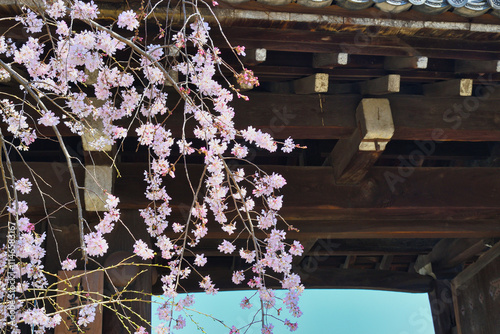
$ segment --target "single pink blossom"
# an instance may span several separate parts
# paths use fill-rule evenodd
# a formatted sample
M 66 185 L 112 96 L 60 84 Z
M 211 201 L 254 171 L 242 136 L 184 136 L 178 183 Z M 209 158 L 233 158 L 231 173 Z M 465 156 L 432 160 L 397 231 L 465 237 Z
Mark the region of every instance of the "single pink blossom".
M 84 239 L 86 247 L 85 246 L 87 253 L 91 256 L 100 256 L 104 255 L 107 251 L 108 249 L 108 245 L 106 241 L 103 237 L 101 233 L 97 232 L 92 232 L 84 236 Z
M 27 194 L 31 192 L 32 183 L 26 178 L 21 178 L 15 182 L 15 189 L 23 194 Z
M 248 309 L 252 308 L 253 305 L 247 297 L 244 297 L 242 301 L 240 303 L 240 307 L 243 309 Z
M 233 245 L 233 244 L 226 240 L 222 240 L 224 241 L 218 246 L 218 250 L 223 253 L 227 254 L 231 254 L 235 250 L 236 246 Z
M 140 257 L 145 260 L 154 258 L 154 254 L 153 250 L 149 249 L 146 243 L 140 239 L 135 242 L 134 247 L 134 253 Z
M 68 258 L 61 263 L 62 267 L 63 270 L 70 271 L 75 269 L 77 265 L 76 264 L 76 260 L 74 259 L 70 259 Z
M 245 277 L 243 273 L 243 271 L 234 271 L 232 277 L 232 282 L 237 285 L 244 281 Z
M 207 258 L 203 255 L 205 254 L 196 254 L 196 256 L 194 262 L 195 265 L 202 267 L 207 263 Z

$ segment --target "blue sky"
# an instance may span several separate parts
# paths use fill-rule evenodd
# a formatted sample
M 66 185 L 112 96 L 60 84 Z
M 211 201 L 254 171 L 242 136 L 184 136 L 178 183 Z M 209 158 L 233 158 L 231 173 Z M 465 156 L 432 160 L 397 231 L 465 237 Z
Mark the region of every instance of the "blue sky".
M 433 326 L 428 298 L 428 294 L 416 294 L 369 290 L 330 290 L 306 289 L 301 298 L 300 306 L 304 315 L 298 319 L 299 329 L 293 333 L 300 334 L 321 333 L 344 334 L 434 334 Z M 230 326 L 234 325 L 240 327 L 249 322 L 257 309 L 242 310 L 239 305 L 244 296 L 250 297 L 254 291 L 228 291 L 220 292 L 215 296 L 210 296 L 203 293 L 195 293 L 196 302 L 194 306 L 196 310 L 223 320 Z M 207 317 L 196 313 L 192 318 L 209 334 L 228 334 L 229 330 L 223 326 Z M 283 324 L 275 321 L 274 334 L 282 334 L 291 333 Z M 173 332 L 184 333 L 197 333 L 196 326 L 187 319 L 187 327 L 182 330 Z M 246 334 L 260 334 L 260 328 L 257 324 L 248 330 Z M 153 326 L 159 322 L 154 312 L 158 304 L 153 304 Z M 291 317 L 286 309 L 281 314 L 294 322 L 298 320 Z M 155 297 L 157 301 L 161 301 L 159 297 Z M 279 301 L 276 306 L 281 306 Z

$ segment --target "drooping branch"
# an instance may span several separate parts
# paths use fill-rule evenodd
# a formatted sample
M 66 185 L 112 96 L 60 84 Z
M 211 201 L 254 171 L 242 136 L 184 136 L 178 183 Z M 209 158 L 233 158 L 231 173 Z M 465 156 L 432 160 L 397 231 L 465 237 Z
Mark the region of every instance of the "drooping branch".
M 71 156 L 65 146 L 64 141 L 57 127 L 54 125 L 52 128 L 57 137 L 58 141 L 67 163 L 74 189 L 75 202 L 77 207 L 79 232 L 80 234 L 80 244 L 84 260 L 88 262 L 84 240 L 84 227 L 83 210 L 79 192 L 80 188 L 77 181 L 75 172 L 72 163 Z M 38 95 L 33 90 L 27 81 L 10 67 L 4 61 L 0 59 L 0 66 L 5 70 L 21 85 L 27 90 L 31 97 L 35 99 L 44 112 L 49 113 L 48 109 Z

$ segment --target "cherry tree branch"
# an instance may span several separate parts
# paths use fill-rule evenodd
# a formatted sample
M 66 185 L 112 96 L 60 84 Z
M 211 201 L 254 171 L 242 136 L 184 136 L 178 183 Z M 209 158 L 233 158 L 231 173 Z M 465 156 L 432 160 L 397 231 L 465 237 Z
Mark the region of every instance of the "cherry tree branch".
M 52 128 L 57 138 L 62 151 L 67 163 L 74 189 L 75 202 L 77 207 L 78 222 L 80 238 L 80 245 L 85 263 L 88 262 L 87 254 L 85 249 L 84 236 L 84 229 L 83 208 L 79 193 L 80 188 L 77 181 L 75 172 L 72 164 L 71 157 L 66 147 L 65 147 L 63 139 L 55 124 Z M 40 98 L 32 89 L 27 81 L 3 61 L 0 58 L 0 66 L 5 70 L 20 84 L 27 90 L 31 97 L 35 99 L 44 112 L 49 113 L 48 109 Z

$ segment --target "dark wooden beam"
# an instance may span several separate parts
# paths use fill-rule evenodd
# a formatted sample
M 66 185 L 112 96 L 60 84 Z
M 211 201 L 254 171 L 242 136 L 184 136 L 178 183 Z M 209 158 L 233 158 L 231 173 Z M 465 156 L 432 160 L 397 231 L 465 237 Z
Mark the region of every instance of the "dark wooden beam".
M 277 138 L 286 138 L 290 135 L 294 138 L 347 138 L 352 135 L 356 127 L 355 115 L 344 110 L 355 110 L 363 97 L 357 95 L 335 96 L 324 95 L 300 96 L 280 94 L 252 93 L 248 94 L 250 98 L 249 102 L 238 100 L 233 103 L 235 110 L 245 110 L 236 114 L 236 125 L 246 125 L 253 124 L 269 132 Z M 500 121 L 495 110 L 499 100 L 488 99 L 489 96 L 475 98 L 454 98 L 388 95 L 395 128 L 393 140 L 500 141 Z M 491 86 L 493 92 L 500 90 L 495 86 Z
M 252 68 L 258 77 L 265 80 L 292 79 L 303 76 L 315 74 L 315 69 L 308 67 L 304 67 L 287 65 L 287 66 L 260 65 Z M 387 75 L 387 71 L 379 68 L 353 68 L 347 67 L 338 67 L 334 69 L 322 69 L 323 72 L 329 74 L 330 79 L 350 81 L 357 80 L 366 80 Z M 390 71 L 400 75 L 402 81 L 429 83 L 439 80 L 452 80 L 457 78 L 455 72 L 448 72 L 438 68 L 434 70 L 398 70 Z M 492 83 L 500 81 L 500 73 L 493 73 L 490 78 Z M 473 74 L 463 74 L 461 77 L 471 79 L 478 79 L 478 73 Z
M 500 170 L 496 168 L 417 168 L 413 169 L 409 166 L 389 168 L 375 167 L 370 170 L 365 179 L 359 186 L 345 186 L 335 184 L 331 167 L 301 167 L 263 166 L 266 171 L 281 173 L 287 180 L 288 184 L 282 193 L 285 199 L 282 215 L 292 225 L 301 230 L 301 238 L 452 238 L 479 238 L 500 236 L 500 226 L 497 221 L 500 216 Z M 30 167 L 58 191 L 53 191 L 47 186 L 40 184 L 40 190 L 53 195 L 53 199 L 45 197 L 48 213 L 58 209 L 65 203 L 67 209 L 74 209 L 69 181 L 69 174 L 63 163 L 32 163 Z M 147 165 L 130 163 L 117 165 L 121 176 L 115 182 L 115 194 L 120 197 L 120 208 L 124 211 L 129 209 L 133 212 L 150 204 L 142 195 L 145 189 L 142 172 Z M 173 218 L 181 221 L 192 200 L 188 192 L 184 191 L 188 187 L 182 169 L 178 169 L 176 178 L 166 182 L 167 191 L 172 198 Z M 34 192 L 24 198 L 31 204 L 27 215 L 44 216 L 43 203 L 39 195 Z M 14 167 L 17 177 L 29 176 L 27 169 L 17 162 Z M 189 166 L 193 181 L 200 174 L 201 166 Z M 80 184 L 83 184 L 83 170 L 75 165 Z M 215 225 L 213 238 L 225 237 Z M 0 191 L 0 201 L 5 202 L 4 194 Z
M 500 214 L 500 170 L 496 168 L 416 168 L 412 169 L 411 165 L 399 167 L 375 167 L 370 170 L 364 183 L 354 187 L 336 185 L 333 176 L 333 171 L 328 167 L 302 167 L 262 166 L 265 170 L 280 173 L 286 178 L 288 183 L 283 192 L 285 196 L 285 208 L 283 215 L 291 220 L 318 219 L 350 219 L 352 212 L 358 210 L 374 210 L 373 214 L 378 211 L 388 215 L 393 214 L 396 220 L 406 213 L 413 214 L 420 212 L 420 216 L 413 216 L 412 219 L 425 216 L 429 218 L 444 219 L 453 217 L 459 211 L 463 219 L 470 218 L 475 219 L 492 218 Z M 116 180 L 116 192 L 123 197 L 124 208 L 128 207 L 133 208 L 142 206 L 147 203 L 136 196 L 137 192 L 145 187 L 141 170 L 142 164 L 124 164 L 118 165 L 122 178 Z M 186 203 L 191 203 L 190 198 L 181 191 L 187 185 L 182 171 L 178 169 L 176 178 L 167 182 L 172 195 Z M 201 171 L 200 167 L 192 166 L 190 175 L 193 179 L 197 176 L 196 168 Z M 347 216 L 341 214 L 349 211 Z M 361 217 L 367 213 L 361 213 Z
M 360 34 L 346 32 L 333 34 L 329 31 L 316 31 L 292 29 L 234 27 L 224 32 L 232 43 L 245 45 L 250 48 L 262 47 L 269 50 L 295 52 L 336 53 L 342 52 L 357 55 L 400 56 L 419 56 L 424 55 L 430 58 L 484 60 L 497 60 L 500 47 L 492 41 L 475 41 L 459 39 L 442 39 L 421 37 L 400 37 L 392 35 L 373 35 L 360 41 Z M 214 41 L 220 41 L 217 37 Z
M 291 137 L 297 139 L 331 139 L 348 138 L 355 130 L 356 124 L 355 115 L 344 110 L 355 110 L 363 97 L 359 95 L 304 95 L 249 92 L 250 101 L 238 99 L 232 102 L 236 112 L 235 119 L 236 127 L 241 129 L 251 125 L 263 129 L 279 139 Z M 394 94 L 386 96 L 390 102 L 395 129 L 393 140 L 474 141 L 500 141 L 500 121 L 497 110 L 498 100 L 494 98 L 495 93 L 500 90 L 500 86 L 482 86 L 486 95 L 477 97 L 426 97 L 415 95 L 404 95 Z M 177 106 L 165 124 L 172 129 L 174 137 L 180 137 L 183 117 L 181 106 Z M 62 125 L 61 132 L 67 136 L 75 136 Z M 54 135 L 48 128 L 40 128 L 46 136 Z M 175 108 L 177 100 L 173 97 L 168 99 L 174 104 L 170 107 Z M 193 127 L 192 122 L 187 127 L 187 136 L 191 133 L 189 129 Z M 132 129 L 139 123 L 134 122 Z M 131 129 L 131 136 L 136 133 Z M 4 124 L 2 129 L 6 129 Z
M 325 289 L 329 288 L 342 289 L 369 289 L 406 292 L 419 293 L 425 293 L 432 290 L 433 279 L 416 274 L 383 270 L 355 269 L 348 269 L 317 267 L 312 270 L 309 268 L 294 267 L 294 271 L 301 276 L 301 280 L 305 287 L 313 289 L 318 288 Z M 231 283 L 231 271 L 230 266 L 224 267 L 211 266 L 209 273 L 217 288 L 224 290 L 238 290 L 242 287 Z M 183 287 L 191 291 L 201 291 L 196 280 L 189 279 L 183 282 Z M 268 280 L 268 287 L 277 288 L 281 286 L 274 280 Z M 161 285 L 157 284 L 153 289 L 153 293 L 160 293 Z
M 297 270 L 303 278 L 304 285 L 308 288 L 340 288 L 369 289 L 412 292 L 428 292 L 432 290 L 433 278 L 408 273 L 383 270 L 357 269 L 323 268 L 320 267 L 311 273 L 303 272 L 299 269 Z
M 301 232 L 297 233 L 290 233 L 289 238 L 295 238 L 316 237 L 338 239 L 361 239 L 384 238 L 440 238 L 475 237 L 500 236 L 500 228 L 498 225 L 498 220 L 492 219 L 479 219 L 474 221 L 462 220 L 453 220 L 431 219 L 427 220 L 421 219 L 351 219 L 353 220 L 304 221 L 306 220 L 288 221 Z M 350 255 L 345 252 L 340 252 L 339 255 Z M 353 255 L 359 255 L 358 252 L 352 252 Z
M 455 72 L 460 74 L 469 73 L 467 74 L 473 73 L 471 74 L 484 73 L 495 73 L 500 72 L 500 61 L 498 60 L 485 61 L 471 60 L 456 60 L 455 65 Z
M 303 241 L 320 238 L 324 239 L 380 239 L 389 238 L 393 239 L 424 238 L 449 238 L 471 236 L 478 237 L 488 235 L 500 236 L 500 230 L 496 219 L 471 221 L 467 220 L 460 220 L 452 221 L 448 220 L 414 219 L 410 220 L 380 219 L 354 219 L 350 220 L 334 220 L 324 221 L 296 220 L 291 222 L 300 232 L 288 231 L 287 240 L 301 240 L 305 248 L 311 245 Z M 47 252 L 54 254 L 56 246 L 52 236 L 56 238 L 58 248 L 61 254 L 70 254 L 79 242 L 79 238 L 76 213 L 62 210 L 51 215 L 50 228 L 46 233 L 50 235 Z M 301 258 L 297 258 L 296 264 L 307 257 L 323 258 L 352 255 L 359 256 L 404 255 L 415 255 L 422 252 L 414 251 L 410 253 L 374 251 L 349 251 L 337 250 L 336 241 L 333 240 L 333 247 L 327 248 L 321 247 L 316 244 Z M 223 239 L 230 240 L 229 236 L 215 223 L 211 220 L 208 224 L 209 232 L 200 245 L 199 252 L 205 252 L 207 256 L 221 256 L 213 245 Z M 124 228 L 120 224 L 108 239 L 111 248 L 131 251 L 129 235 L 119 231 Z M 122 221 L 126 223 L 128 228 L 144 228 L 145 225 L 137 210 L 122 209 Z M 168 220 L 172 222 L 183 222 L 183 216 L 176 214 Z M 91 226 L 97 223 L 97 219 L 87 215 L 86 220 Z M 171 238 L 177 238 L 180 234 L 174 234 L 169 227 L 165 235 Z M 236 242 L 240 245 L 244 244 L 248 234 L 243 233 L 239 236 L 241 240 Z M 47 263 L 48 269 L 58 270 L 57 263 Z M 29 215 L 32 222 L 36 223 L 40 216 Z M 257 233 L 258 238 L 266 238 L 265 233 Z M 6 223 L 2 220 L 0 226 Z M 145 241 L 145 237 L 140 237 Z
M 486 239 L 443 239 L 435 245 L 431 253 L 429 253 L 429 259 L 435 272 L 446 269 L 452 268 L 465 262 L 486 249 Z
M 354 83 L 345 83 L 341 84 L 329 84 L 329 87 L 328 94 L 359 94 L 359 88 L 358 84 Z

